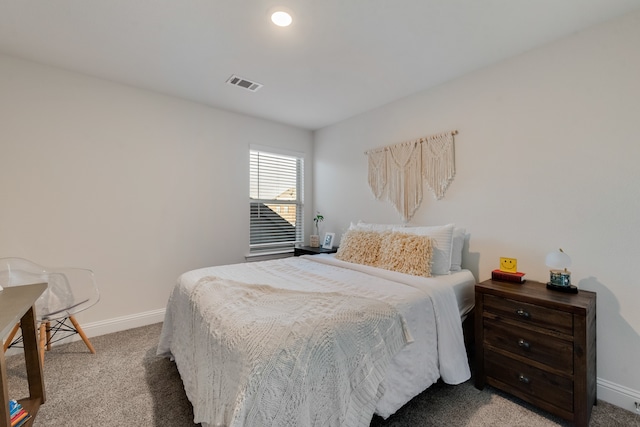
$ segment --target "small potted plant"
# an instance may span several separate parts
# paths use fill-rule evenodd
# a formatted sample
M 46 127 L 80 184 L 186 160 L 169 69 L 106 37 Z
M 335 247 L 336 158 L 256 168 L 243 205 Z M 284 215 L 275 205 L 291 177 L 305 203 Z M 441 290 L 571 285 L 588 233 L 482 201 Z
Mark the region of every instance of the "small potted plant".
M 310 237 L 310 246 L 313 247 L 318 247 L 320 246 L 319 241 L 319 223 L 323 221 L 324 220 L 324 216 L 318 211 L 316 215 L 313 219 L 315 226 L 316 230 L 316 234 L 312 234 Z

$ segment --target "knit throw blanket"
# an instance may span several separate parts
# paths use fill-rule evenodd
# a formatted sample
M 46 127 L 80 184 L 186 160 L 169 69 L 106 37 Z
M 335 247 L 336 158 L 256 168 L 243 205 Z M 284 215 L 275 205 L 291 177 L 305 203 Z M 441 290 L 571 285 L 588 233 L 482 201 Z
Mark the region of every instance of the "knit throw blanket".
M 193 316 L 193 340 L 196 356 L 193 360 L 197 370 L 197 390 L 189 390 L 196 422 L 203 421 L 211 425 L 234 426 L 368 426 L 373 415 L 376 402 L 382 394 L 381 385 L 387 366 L 395 354 L 411 340 L 401 315 L 393 306 L 376 300 L 333 293 L 305 292 L 278 289 L 264 285 L 251 285 L 213 277 L 205 277 L 196 284 L 189 298 Z

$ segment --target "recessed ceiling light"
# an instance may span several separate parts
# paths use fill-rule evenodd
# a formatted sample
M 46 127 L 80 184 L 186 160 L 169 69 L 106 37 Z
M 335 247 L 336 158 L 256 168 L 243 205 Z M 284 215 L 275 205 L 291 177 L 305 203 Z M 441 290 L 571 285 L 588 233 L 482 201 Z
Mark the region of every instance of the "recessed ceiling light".
M 271 19 L 274 24 L 283 27 L 289 26 L 292 22 L 292 18 L 290 14 L 287 12 L 280 10 L 278 10 L 271 15 Z

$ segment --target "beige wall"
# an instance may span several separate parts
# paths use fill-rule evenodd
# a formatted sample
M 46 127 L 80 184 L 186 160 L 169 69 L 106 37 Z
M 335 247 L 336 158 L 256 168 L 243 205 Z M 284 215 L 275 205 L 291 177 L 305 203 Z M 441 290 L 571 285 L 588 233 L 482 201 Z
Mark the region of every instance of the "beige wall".
M 307 154 L 308 194 L 311 189 L 311 132 L 210 108 L 194 103 L 38 65 L 0 55 L 0 257 L 15 256 L 24 257 L 48 266 L 66 266 L 90 268 L 95 272 L 102 296 L 100 303 L 80 316 L 81 323 L 105 326 L 116 319 L 141 317 L 145 324 L 145 313 L 157 311 L 160 316 L 179 273 L 199 267 L 243 261 L 248 251 L 248 183 L 249 145 L 275 146 Z M 131 325 L 125 321 L 119 325 L 93 330 L 94 334 Z
M 465 262 L 479 280 L 488 279 L 500 256 L 518 257 L 519 267 L 531 279 L 546 281 L 549 273 L 543 261 L 547 253 L 561 246 L 573 258 L 573 281 L 581 288 L 598 292 L 597 320 L 599 397 L 611 401 L 623 394 L 626 398 L 616 402 L 632 410 L 628 396 L 640 398 L 640 309 L 640 286 L 635 269 L 639 259 L 640 223 L 640 13 L 635 13 L 429 90 L 315 132 L 314 208 L 325 213 L 324 230 L 341 234 L 354 219 L 375 222 L 402 222 L 390 204 L 374 200 L 368 188 L 365 150 L 454 129 L 460 131 L 455 141 L 457 174 L 443 200 L 437 201 L 428 192 L 412 223 L 426 225 L 453 222 L 467 229 L 471 236 Z

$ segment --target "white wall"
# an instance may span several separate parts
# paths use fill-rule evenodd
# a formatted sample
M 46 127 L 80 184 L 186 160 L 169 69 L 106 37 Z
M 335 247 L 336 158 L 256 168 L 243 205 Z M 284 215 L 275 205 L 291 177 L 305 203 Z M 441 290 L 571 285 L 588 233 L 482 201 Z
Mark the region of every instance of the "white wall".
M 193 268 L 244 261 L 248 249 L 248 183 L 249 143 L 279 147 L 307 154 L 307 194 L 311 189 L 312 132 L 206 107 L 202 105 L 51 68 L 0 55 L 0 257 L 16 256 L 30 259 L 47 266 L 65 266 L 89 268 L 94 271 L 102 296 L 100 303 L 79 316 L 80 323 L 94 325 L 145 313 L 157 313 L 160 321 L 170 292 L 179 274 Z
M 500 256 L 517 257 L 519 267 L 531 280 L 548 281 L 548 270 L 544 263 L 545 254 L 561 246 L 573 259 L 572 281 L 581 288 L 598 292 L 597 322 L 599 397 L 613 402 L 617 392 L 640 399 L 640 371 L 637 365 L 640 354 L 640 285 L 636 272 L 639 257 L 640 221 L 640 13 L 635 13 L 426 91 L 315 132 L 314 208 L 325 214 L 324 231 L 344 232 L 352 220 L 401 223 L 391 204 L 374 200 L 367 186 L 367 159 L 363 151 L 453 129 L 460 131 L 455 140 L 457 173 L 443 200 L 437 201 L 428 192 L 412 223 L 426 225 L 453 222 L 467 229 L 471 236 L 464 261 L 480 281 L 489 278 Z M 627 400 L 614 402 L 631 409 Z

